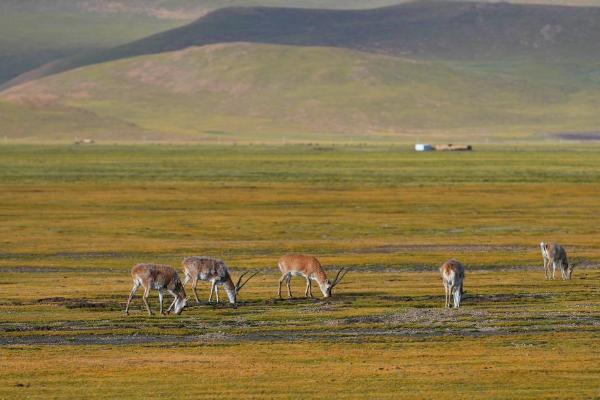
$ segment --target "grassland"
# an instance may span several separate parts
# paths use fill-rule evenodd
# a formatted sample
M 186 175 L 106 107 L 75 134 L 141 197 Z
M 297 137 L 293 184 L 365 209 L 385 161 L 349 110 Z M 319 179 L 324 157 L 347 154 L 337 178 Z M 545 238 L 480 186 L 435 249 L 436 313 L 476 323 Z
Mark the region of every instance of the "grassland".
M 598 380 L 600 355 L 598 286 L 600 254 L 596 218 L 600 203 L 600 146 L 482 147 L 471 153 L 415 153 L 405 147 L 359 146 L 181 146 L 0 146 L 0 361 L 0 392 L 3 398 L 112 398 L 189 396 L 195 398 L 451 398 L 596 398 L 600 390 Z M 250 268 L 264 271 L 243 288 L 238 306 L 192 302 L 181 316 L 147 317 L 137 296 L 130 316 L 123 315 L 124 302 L 131 285 L 128 270 L 138 261 L 157 261 L 178 266 L 183 255 L 208 254 L 222 257 L 235 272 Z M 337 266 L 356 266 L 329 298 L 276 300 L 276 259 L 287 250 L 317 254 L 329 272 Z M 571 282 L 544 281 L 538 244 L 541 240 L 562 242 L 578 267 Z M 445 310 L 437 266 L 455 256 L 467 265 L 466 296 L 461 310 Z M 303 294 L 304 281 L 293 279 L 294 295 Z M 201 300 L 208 298 L 208 286 L 199 286 Z M 157 295 L 153 293 L 150 304 L 157 311 Z
M 405 147 L 332 146 L 328 152 L 317 146 L 154 146 L 2 146 L 0 161 L 0 181 L 5 187 L 0 196 L 5 211 L 0 252 L 16 257 L 3 262 L 8 265 L 33 266 L 41 260 L 56 268 L 80 267 L 79 255 L 91 252 L 106 253 L 107 257 L 98 257 L 90 267 L 130 269 L 131 258 L 165 257 L 171 252 L 177 261 L 182 253 L 194 253 L 201 249 L 220 254 L 251 267 L 274 267 L 271 253 L 290 250 L 315 252 L 336 261 L 393 266 L 400 262 L 384 250 L 398 246 L 403 260 L 400 265 L 419 265 L 424 259 L 436 266 L 448 247 L 426 254 L 410 245 L 465 246 L 473 245 L 499 246 L 498 252 L 481 251 L 467 263 L 483 268 L 539 265 L 537 243 L 544 238 L 583 246 L 577 254 L 598 263 L 595 215 L 599 199 L 600 163 L 597 146 L 504 148 L 491 146 L 471 153 L 416 153 Z
M 85 3 L 87 7 L 107 8 L 98 14 L 130 30 L 125 34 L 107 24 L 105 33 L 92 25 L 89 33 L 105 51 L 92 51 L 49 64 L 4 86 L 0 93 L 0 124 L 5 141 L 71 141 L 75 138 L 125 142 L 166 141 L 217 143 L 247 142 L 341 141 L 356 137 L 360 140 L 413 142 L 416 138 L 452 140 L 538 140 L 578 134 L 598 139 L 600 96 L 599 60 L 596 45 L 600 40 L 600 8 L 591 8 L 459 3 L 426 1 L 370 10 L 337 10 L 274 8 L 233 8 L 215 11 L 190 24 L 115 47 L 108 46 L 110 41 L 143 36 L 145 12 L 138 1 L 121 3 L 130 13 L 113 15 L 107 10 L 116 5 L 101 2 Z M 12 28 L 33 26 L 16 20 L 5 36 L 16 43 L 8 46 L 18 52 L 17 41 L 37 46 L 29 33 L 10 34 Z M 170 12 L 189 4 L 184 1 L 167 7 L 166 2 L 152 2 L 152 6 Z M 67 48 L 79 40 L 83 49 L 89 37 L 82 34 L 62 42 Z M 55 43 L 62 33 L 50 32 L 43 39 Z M 48 25 L 59 30 L 70 24 L 49 21 Z M 175 23 L 172 19 L 159 18 L 164 23 Z M 167 29 L 153 24 L 155 30 Z
M 520 399 L 553 398 L 596 398 L 599 388 L 597 380 L 599 356 L 598 321 L 597 282 L 598 270 L 579 271 L 573 283 L 545 282 L 538 272 L 470 273 L 467 288 L 471 294 L 460 311 L 442 309 L 438 275 L 427 273 L 359 273 L 347 278 L 331 301 L 313 300 L 273 301 L 278 277 L 267 273 L 244 288 L 243 302 L 238 306 L 195 304 L 179 317 L 148 317 L 138 304 L 130 317 L 122 315 L 123 297 L 130 283 L 125 274 L 3 274 L 2 337 L 0 373 L 4 398 L 113 398 L 190 396 L 196 398 L 411 398 L 452 397 Z M 301 284 L 295 282 L 296 295 L 301 291 Z M 209 292 L 202 286 L 201 297 Z M 156 296 L 151 297 L 156 309 Z
M 15 140 L 70 140 L 74 137 L 91 137 L 97 140 L 125 141 L 160 140 L 219 142 L 250 141 L 281 142 L 284 136 L 289 140 L 333 140 L 353 136 L 366 140 L 414 140 L 416 136 L 461 137 L 466 139 L 538 139 L 562 132 L 594 132 L 600 124 L 599 108 L 600 88 L 597 63 L 540 64 L 524 61 L 477 63 L 418 61 L 341 49 L 237 43 L 213 45 L 99 64 L 52 76 L 0 92 L 0 120 L 5 128 L 3 134 Z

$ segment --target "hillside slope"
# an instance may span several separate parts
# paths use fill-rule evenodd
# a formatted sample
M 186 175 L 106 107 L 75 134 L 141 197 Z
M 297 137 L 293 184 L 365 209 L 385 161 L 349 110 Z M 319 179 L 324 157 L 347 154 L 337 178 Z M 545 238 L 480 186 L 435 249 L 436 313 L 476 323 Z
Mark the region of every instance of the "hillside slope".
M 50 1 L 29 0 L 27 1 L 5 0 L 0 2 L 0 84 L 30 70 L 55 60 L 86 52 L 103 50 L 183 25 L 187 21 L 152 18 L 148 16 L 121 13 L 105 14 L 90 12 L 77 7 L 74 1 L 67 2 L 58 0 Z
M 17 76 L 50 62 L 80 54 L 104 50 L 189 23 L 215 9 L 233 6 L 284 6 L 320 8 L 369 8 L 395 4 L 405 0 L 143 0 L 1 0 L 0 5 L 0 77 L 0 85 Z
M 523 5 L 503 3 L 479 3 L 432 1 L 424 0 L 384 8 L 365 10 L 334 10 L 271 8 L 230 8 L 214 11 L 191 24 L 108 50 L 69 58 L 21 76 L 8 84 L 13 85 L 82 66 L 136 56 L 183 49 L 187 47 L 226 42 L 246 42 L 309 46 L 323 46 L 353 49 L 373 53 L 405 56 L 416 58 L 470 60 L 503 60 L 509 58 L 523 58 L 540 61 L 600 60 L 600 8 Z
M 46 139 L 91 135 L 101 139 L 138 140 L 142 138 L 174 140 L 254 140 L 283 137 L 342 137 L 346 135 L 377 137 L 423 134 L 497 134 L 502 136 L 554 132 L 560 130 L 587 130 L 600 125 L 600 82 L 597 65 L 580 71 L 580 78 L 568 81 L 559 77 L 563 72 L 530 63 L 528 76 L 502 73 L 482 73 L 462 64 L 450 67 L 427 61 L 418 61 L 341 49 L 319 48 L 239 43 L 213 45 L 89 66 L 11 88 L 0 93 L 0 100 L 22 110 L 60 110 L 78 115 L 88 113 L 94 118 L 79 126 L 62 126 L 53 133 L 48 123 L 43 129 Z M 12 138 L 40 138 L 35 125 L 25 118 L 22 124 L 17 116 L 6 131 Z M 100 128 L 107 121 L 111 122 L 104 131 Z
M 403 3 L 410 0 L 118 0 L 5 0 L 0 3 L 0 84 L 50 62 L 84 53 L 95 53 L 191 22 L 213 10 L 226 7 L 254 7 L 258 6 L 341 9 L 365 9 Z M 578 6 L 600 6 L 600 0 L 511 0 L 511 2 Z M 55 66 L 51 65 L 29 76 L 41 76 Z M 236 40 L 250 40 L 250 38 L 237 38 Z

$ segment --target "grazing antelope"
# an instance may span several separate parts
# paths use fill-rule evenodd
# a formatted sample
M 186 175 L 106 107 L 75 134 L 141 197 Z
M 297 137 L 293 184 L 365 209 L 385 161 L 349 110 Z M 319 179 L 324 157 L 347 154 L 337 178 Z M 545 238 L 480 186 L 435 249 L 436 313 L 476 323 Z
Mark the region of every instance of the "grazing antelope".
M 463 291 L 462 286 L 465 275 L 464 266 L 456 260 L 452 259 L 443 264 L 443 265 L 440 269 L 445 290 L 445 307 L 451 307 L 451 297 L 454 296 L 454 308 L 459 308 L 463 295 Z
M 566 252 L 561 245 L 554 243 L 546 243 L 542 242 L 540 243 L 542 255 L 544 259 L 545 279 L 555 279 L 555 271 L 558 265 L 561 270 L 563 279 L 571 279 L 572 272 L 575 267 L 574 265 L 569 265 Z M 553 267 L 552 271 L 552 275 L 550 278 L 550 266 L 551 262 Z
M 323 294 L 326 298 L 331 296 L 331 291 L 343 278 L 351 268 L 348 268 L 340 278 L 340 273 L 345 270 L 341 267 L 332 283 L 328 280 L 325 272 L 317 258 L 311 256 L 303 255 L 286 254 L 279 259 L 278 266 L 282 273 L 279 283 L 278 297 L 282 299 L 281 292 L 282 280 L 287 279 L 288 296 L 292 298 L 291 288 L 290 284 L 292 276 L 302 276 L 306 278 L 307 282 L 305 293 L 305 297 L 313 297 L 312 292 L 312 286 L 311 279 L 317 281 Z
M 235 303 L 239 292 L 242 288 L 249 280 L 261 271 L 258 271 L 253 274 L 242 283 L 242 278 L 251 271 L 244 272 L 239 278 L 238 282 L 234 285 L 233 281 L 228 271 L 228 268 L 222 260 L 216 258 L 195 256 L 185 258 L 182 263 L 184 273 L 186 278 L 182 285 L 185 286 L 191 278 L 193 292 L 197 301 L 200 302 L 196 290 L 198 280 L 209 281 L 212 283 L 209 301 L 212 301 L 214 291 L 215 292 L 217 302 L 219 302 L 218 285 L 222 285 L 227 293 L 231 303 Z
M 160 313 L 164 315 L 163 308 L 163 291 L 165 290 L 172 294 L 175 298 L 173 304 L 175 307 L 175 314 L 180 315 L 187 302 L 187 297 L 183 286 L 176 271 L 173 267 L 166 265 L 149 263 L 147 264 L 137 264 L 131 271 L 134 286 L 129 296 L 125 312 L 128 316 L 130 303 L 133 297 L 140 286 L 144 287 L 145 291 L 143 296 L 143 300 L 149 314 L 152 315 L 148 301 L 148 297 L 151 289 L 157 289 L 159 293 L 160 305 Z

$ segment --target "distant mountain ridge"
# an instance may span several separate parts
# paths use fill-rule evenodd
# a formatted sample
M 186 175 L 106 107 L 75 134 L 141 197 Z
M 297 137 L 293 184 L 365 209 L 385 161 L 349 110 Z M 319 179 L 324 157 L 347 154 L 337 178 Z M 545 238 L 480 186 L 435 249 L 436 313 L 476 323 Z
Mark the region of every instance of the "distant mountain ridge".
M 183 49 L 187 47 L 230 42 L 242 42 L 347 48 L 366 52 L 414 58 L 455 60 L 501 60 L 509 58 L 523 58 L 546 62 L 561 62 L 579 60 L 591 61 L 600 60 L 600 8 L 528 5 L 501 3 L 452 2 L 424 0 L 382 8 L 365 10 L 337 10 L 274 8 L 227 8 L 214 11 L 188 25 L 154 35 L 131 43 L 95 53 L 82 55 L 59 61 L 21 76 L 8 84 L 13 85 L 48 75 L 87 65 L 143 55 Z
M 324 8 L 373 8 L 410 0 L 0 0 L 0 85 L 20 75 L 45 64 L 84 53 L 104 50 L 189 23 L 215 9 L 236 6 L 270 6 Z M 586 2 L 595 0 L 576 0 Z
M 230 8 L 217 10 L 189 25 L 152 36 L 118 48 L 117 53 L 125 54 L 139 52 L 151 53 L 178 50 L 192 45 L 199 46 L 213 42 L 261 42 L 275 44 L 338 47 L 383 54 L 416 57 L 469 60 L 527 56 L 547 60 L 570 58 L 600 59 L 600 8 L 583 8 L 511 4 L 503 2 L 493 3 L 453 2 L 430 0 L 422 0 L 375 9 L 363 10 L 329 10 L 274 8 Z
M 368 9 L 408 2 L 412 0 L 1 0 L 0 5 L 0 78 L 0 85 L 45 64 L 85 53 L 89 54 L 109 49 L 160 32 L 179 27 L 217 9 L 229 7 L 282 7 L 332 9 Z M 600 0 L 508 0 L 515 3 L 600 7 Z M 34 77 L 43 75 L 41 70 L 29 75 Z M 481 0 L 487 2 L 497 2 L 497 0 Z M 19 82 L 29 79 L 25 75 Z

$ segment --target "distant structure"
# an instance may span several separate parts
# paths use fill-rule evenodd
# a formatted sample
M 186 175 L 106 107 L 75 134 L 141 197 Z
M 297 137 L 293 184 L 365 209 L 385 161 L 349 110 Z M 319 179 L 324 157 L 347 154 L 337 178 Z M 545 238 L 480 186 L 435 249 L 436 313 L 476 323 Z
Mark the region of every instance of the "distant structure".
M 473 146 L 469 145 L 464 145 L 448 144 L 446 145 L 436 145 L 436 150 L 439 151 L 471 151 Z
M 92 139 L 83 139 L 81 140 L 76 140 L 75 143 L 76 145 L 85 144 L 93 144 L 94 142 L 94 140 Z
M 429 144 L 415 144 L 415 150 L 418 151 L 472 151 L 472 146 L 470 145 L 445 144 L 440 144 L 433 146 Z
M 432 151 L 436 149 L 432 146 L 433 145 L 428 144 L 416 144 L 415 146 L 415 150 L 418 151 Z

